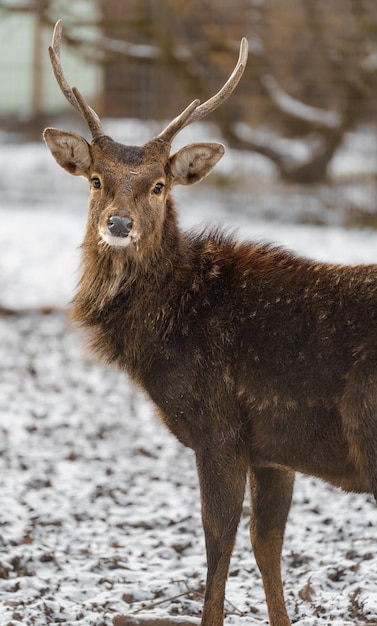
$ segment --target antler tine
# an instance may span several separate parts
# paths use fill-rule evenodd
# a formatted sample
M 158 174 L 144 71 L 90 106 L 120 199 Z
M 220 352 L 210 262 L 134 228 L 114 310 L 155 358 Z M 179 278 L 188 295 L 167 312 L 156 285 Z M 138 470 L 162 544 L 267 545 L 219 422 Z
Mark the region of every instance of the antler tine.
M 81 112 L 89 128 L 93 138 L 98 137 L 105 134 L 100 120 L 96 113 L 87 103 L 77 88 L 73 86 L 72 91 L 78 103 Z
M 158 137 L 168 142 L 172 141 L 176 134 L 186 126 L 203 118 L 220 106 L 231 94 L 236 87 L 243 73 L 246 66 L 248 54 L 248 42 L 244 36 L 240 43 L 240 49 L 238 61 L 230 77 L 220 90 L 212 97 L 204 103 L 200 105 L 198 99 L 190 105 L 161 132 Z M 197 106 L 193 106 L 195 102 Z
M 93 138 L 97 137 L 104 134 L 101 122 L 97 114 L 87 103 L 75 87 L 71 88 L 64 75 L 60 59 L 60 51 L 63 27 L 63 20 L 58 20 L 55 25 L 53 35 L 52 44 L 49 48 L 49 53 L 52 66 L 56 80 L 63 94 L 67 100 L 78 112 L 82 114 L 87 123 Z
M 176 134 L 186 125 L 187 121 L 191 116 L 193 112 L 200 104 L 200 100 L 196 99 L 190 104 L 186 108 L 182 113 L 172 120 L 169 124 L 157 137 L 169 143 L 170 143 Z

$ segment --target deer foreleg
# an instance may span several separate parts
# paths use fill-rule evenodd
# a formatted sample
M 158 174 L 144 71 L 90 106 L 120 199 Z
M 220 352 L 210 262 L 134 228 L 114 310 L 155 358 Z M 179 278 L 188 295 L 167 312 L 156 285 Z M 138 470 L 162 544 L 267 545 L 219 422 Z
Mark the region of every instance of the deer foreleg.
M 270 626 L 290 626 L 291 623 L 287 614 L 284 600 L 281 573 L 281 553 L 283 542 L 285 526 L 291 502 L 294 478 L 294 473 L 268 468 L 252 468 L 250 476 L 251 510 L 250 535 L 256 561 L 262 576 L 269 616 Z
M 207 558 L 207 578 L 204 605 L 201 626 L 219 626 L 223 625 L 225 588 L 230 559 L 241 514 L 246 480 L 246 461 L 232 450 L 227 452 L 222 449 L 220 455 L 218 449 L 212 453 L 207 450 L 197 456 L 197 462 L 201 495 L 203 528 L 205 535 Z

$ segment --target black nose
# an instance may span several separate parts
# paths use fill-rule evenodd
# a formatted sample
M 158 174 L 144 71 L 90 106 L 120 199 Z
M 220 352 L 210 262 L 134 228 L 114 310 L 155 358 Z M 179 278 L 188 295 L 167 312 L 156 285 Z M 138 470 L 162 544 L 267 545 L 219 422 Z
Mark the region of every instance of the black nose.
M 107 222 L 107 226 L 109 231 L 113 236 L 120 237 L 127 237 L 132 229 L 133 222 L 130 218 L 126 217 L 121 217 L 116 215 L 108 218 Z

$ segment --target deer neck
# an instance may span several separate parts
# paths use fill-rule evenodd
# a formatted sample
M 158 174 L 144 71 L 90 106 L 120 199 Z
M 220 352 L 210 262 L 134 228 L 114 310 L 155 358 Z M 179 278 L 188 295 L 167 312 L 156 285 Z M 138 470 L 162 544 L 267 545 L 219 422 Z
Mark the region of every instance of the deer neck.
M 72 305 L 71 317 L 76 321 L 84 325 L 91 319 L 96 319 L 120 297 L 132 301 L 138 294 L 148 292 L 153 293 L 154 289 L 158 290 L 168 283 L 175 272 L 188 266 L 191 256 L 191 247 L 189 239 L 178 228 L 173 201 L 169 200 L 168 214 L 169 218 L 165 222 L 159 242 L 144 247 L 142 241 L 131 249 L 104 245 L 98 240 L 98 235 L 95 228 L 89 223 L 86 235 L 82 247 L 82 275 Z

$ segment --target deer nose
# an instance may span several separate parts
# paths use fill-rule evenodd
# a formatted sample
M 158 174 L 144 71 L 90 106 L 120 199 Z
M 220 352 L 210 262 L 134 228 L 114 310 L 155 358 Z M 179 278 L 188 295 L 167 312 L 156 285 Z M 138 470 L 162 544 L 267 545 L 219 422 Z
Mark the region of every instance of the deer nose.
M 133 221 L 129 218 L 115 215 L 109 217 L 107 221 L 107 226 L 109 231 L 113 236 L 120 237 L 127 237 L 132 229 Z

